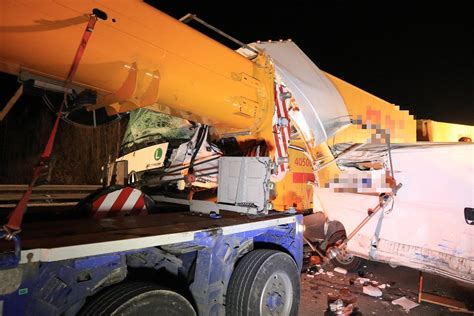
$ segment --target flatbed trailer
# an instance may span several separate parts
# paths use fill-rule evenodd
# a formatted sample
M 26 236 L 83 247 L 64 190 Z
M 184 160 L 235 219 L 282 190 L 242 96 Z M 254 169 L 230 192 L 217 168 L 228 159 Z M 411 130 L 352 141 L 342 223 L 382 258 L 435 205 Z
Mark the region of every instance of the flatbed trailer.
M 302 266 L 303 228 L 301 215 L 288 215 L 276 213 L 258 217 L 232 212 L 220 211 L 220 218 L 183 211 L 97 220 L 91 219 L 75 219 L 26 223 L 21 238 L 21 251 L 13 252 L 15 243 L 2 240 L 0 244 L 0 315 L 57 315 L 96 314 L 111 311 L 121 299 L 123 306 L 134 304 L 143 296 L 124 297 L 119 295 L 126 285 L 139 292 L 160 287 L 170 291 L 176 297 L 158 297 L 147 311 L 153 313 L 153 304 L 166 309 L 164 301 L 171 302 L 174 298 L 183 308 L 183 315 L 194 312 L 199 315 L 240 314 L 239 310 L 226 311 L 225 305 L 230 302 L 241 304 L 246 313 L 254 311 L 258 313 L 265 309 L 291 314 L 297 312 L 295 301 L 299 301 L 299 272 Z M 259 286 L 265 289 L 260 300 L 249 300 L 249 296 L 257 294 Z M 101 303 L 107 295 L 111 297 L 117 296 L 106 309 Z

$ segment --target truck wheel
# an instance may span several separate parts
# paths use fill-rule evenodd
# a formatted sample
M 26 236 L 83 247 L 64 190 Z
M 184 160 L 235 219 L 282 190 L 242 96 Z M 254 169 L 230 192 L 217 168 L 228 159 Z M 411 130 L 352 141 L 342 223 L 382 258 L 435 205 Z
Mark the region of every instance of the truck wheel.
M 127 282 L 105 290 L 94 297 L 82 308 L 78 315 L 84 316 L 89 315 L 157 315 L 177 316 L 186 315 L 196 315 L 194 308 L 184 297 L 177 293 L 154 284 L 139 282 Z
M 345 269 L 351 272 L 357 271 L 360 266 L 362 265 L 363 259 L 346 252 L 344 252 L 339 254 L 333 259 L 331 261 L 334 265 Z M 331 247 L 335 246 L 343 242 L 346 237 L 345 231 L 336 231 L 328 240 L 328 247 L 325 249 L 327 250 Z
M 253 251 L 243 257 L 232 274 L 227 291 L 226 298 L 226 315 L 234 316 L 235 315 L 243 316 L 248 315 L 297 315 L 299 306 L 300 286 L 299 272 L 296 264 L 292 258 L 287 254 L 279 251 L 262 249 Z

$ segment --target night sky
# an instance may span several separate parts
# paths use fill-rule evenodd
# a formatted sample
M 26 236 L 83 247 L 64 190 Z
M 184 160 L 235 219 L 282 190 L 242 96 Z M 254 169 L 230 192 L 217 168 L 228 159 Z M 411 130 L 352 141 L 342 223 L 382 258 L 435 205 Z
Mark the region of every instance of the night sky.
M 176 18 L 192 13 L 223 31 L 245 43 L 261 40 L 291 39 L 322 69 L 379 97 L 410 111 L 417 119 L 426 118 L 447 122 L 474 125 L 473 46 L 474 36 L 471 11 L 467 2 L 447 1 L 421 3 L 417 1 L 404 2 L 394 1 L 291 1 L 287 2 L 267 1 L 159 1 L 147 0 L 148 3 Z

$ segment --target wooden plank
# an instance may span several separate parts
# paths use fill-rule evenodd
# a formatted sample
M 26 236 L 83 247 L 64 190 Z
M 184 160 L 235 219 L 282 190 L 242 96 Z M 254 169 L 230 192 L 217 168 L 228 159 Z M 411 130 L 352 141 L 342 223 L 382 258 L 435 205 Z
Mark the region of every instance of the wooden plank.
M 15 93 L 10 99 L 6 105 L 2 110 L 0 113 L 0 121 L 2 121 L 14 105 L 21 96 L 23 93 L 23 85 L 20 85 L 20 86 Z
M 421 301 L 427 302 L 443 306 L 450 308 L 462 310 L 467 310 L 467 309 L 466 305 L 462 302 L 449 298 L 426 293 L 421 293 Z

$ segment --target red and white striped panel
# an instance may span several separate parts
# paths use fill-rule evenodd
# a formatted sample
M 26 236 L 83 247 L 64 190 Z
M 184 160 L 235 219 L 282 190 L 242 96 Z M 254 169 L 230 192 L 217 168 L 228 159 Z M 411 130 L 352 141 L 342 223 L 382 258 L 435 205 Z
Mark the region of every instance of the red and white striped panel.
M 275 109 L 273 119 L 273 131 L 275 146 L 276 147 L 274 160 L 277 164 L 280 157 L 284 158 L 288 158 L 288 149 L 291 133 L 290 119 L 288 113 L 288 104 L 287 106 L 288 99 L 281 96 L 289 91 L 283 86 L 275 82 L 275 88 L 274 92 L 275 100 Z M 286 162 L 279 165 L 276 174 L 272 175 L 272 181 L 279 181 L 283 179 L 285 175 L 289 168 L 287 162 Z M 278 125 L 282 117 L 287 120 L 288 124 L 286 127 Z
M 145 214 L 147 211 L 145 203 L 144 194 L 139 190 L 129 187 L 124 187 L 124 188 L 102 195 L 92 203 L 92 214 L 94 218 L 99 218 L 120 216 Z

